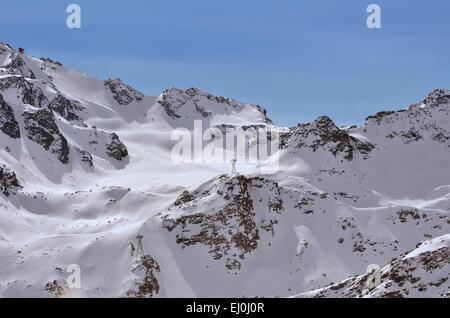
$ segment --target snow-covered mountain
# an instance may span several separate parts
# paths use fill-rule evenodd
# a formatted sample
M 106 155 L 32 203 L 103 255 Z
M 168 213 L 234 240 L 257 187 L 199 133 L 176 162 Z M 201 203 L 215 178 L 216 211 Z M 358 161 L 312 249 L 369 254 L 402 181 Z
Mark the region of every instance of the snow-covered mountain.
M 354 276 L 339 283 L 335 283 L 323 288 L 298 295 L 296 296 L 307 298 L 313 297 L 317 298 L 330 297 L 380 297 L 385 298 L 422 297 L 441 297 L 450 298 L 450 292 L 448 285 L 449 274 L 448 269 L 450 261 L 450 237 L 448 234 L 420 244 L 415 249 L 396 258 L 391 261 L 379 271 L 380 279 L 380 284 L 377 286 L 367 286 L 367 281 L 372 273 L 367 273 L 363 275 Z
M 367 118 L 361 127 L 338 127 L 326 115 L 292 128 L 282 128 L 278 172 L 264 176 L 256 164 L 237 164 L 238 174 L 230 174 L 229 163 L 173 162 L 171 133 L 179 127 L 193 132 L 195 120 L 201 121 L 204 129 L 212 127 L 275 127 L 262 107 L 212 95 L 197 88 L 180 89 L 170 88 L 157 96 L 146 96 L 118 79 L 101 80 L 69 69 L 48 58 L 35 59 L 0 42 L 0 297 L 151 297 L 330 296 L 368 297 L 405 296 L 448 297 L 450 269 L 448 258 L 448 236 L 450 229 L 450 92 L 442 89 L 432 92 L 425 100 L 400 111 L 378 113 Z M 366 269 L 371 264 L 383 266 L 381 284 L 374 290 L 365 289 Z M 81 289 L 69 288 L 67 267 L 76 263 L 81 269 Z

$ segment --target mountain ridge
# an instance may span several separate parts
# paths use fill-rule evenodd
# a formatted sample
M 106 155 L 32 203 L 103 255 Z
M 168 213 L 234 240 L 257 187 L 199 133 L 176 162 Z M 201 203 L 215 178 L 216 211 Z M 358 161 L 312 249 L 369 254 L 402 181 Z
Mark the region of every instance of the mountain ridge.
M 401 111 L 383 111 L 370 116 L 362 126 L 338 127 L 327 115 L 291 128 L 276 127 L 262 107 L 211 94 L 196 88 L 169 88 L 157 96 L 148 96 L 117 79 L 101 80 L 67 68 L 49 58 L 35 59 L 0 42 L 0 296 L 5 297 L 252 297 L 327 296 L 369 297 L 400 296 L 448 297 L 449 282 L 445 275 L 450 266 L 435 243 L 450 234 L 450 91 L 437 89 L 422 101 Z M 261 169 L 267 162 L 237 164 L 237 173 L 230 173 L 231 163 L 175 162 L 170 155 L 175 142 L 171 133 L 179 127 L 193 133 L 195 121 L 201 121 L 203 128 L 264 128 L 280 130 L 279 170 L 272 174 L 262 174 Z M 383 266 L 382 285 L 374 292 L 366 288 L 366 267 L 372 264 Z M 410 266 L 423 267 L 428 261 L 439 264 L 439 272 L 420 271 L 421 281 L 411 282 L 404 272 Z M 71 263 L 81 267 L 81 289 L 69 288 L 65 269 Z M 395 283 L 396 276 L 406 276 L 404 287 Z M 411 264 L 403 258 L 416 250 Z M 249 145 L 259 144 L 260 140 L 250 138 Z M 430 245 L 436 247 L 425 251 L 419 248 Z

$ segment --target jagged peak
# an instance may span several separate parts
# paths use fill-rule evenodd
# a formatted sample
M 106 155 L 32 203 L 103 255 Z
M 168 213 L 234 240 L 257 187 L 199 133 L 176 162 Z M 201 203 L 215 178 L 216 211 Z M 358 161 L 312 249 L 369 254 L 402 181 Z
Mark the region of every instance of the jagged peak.
M 113 77 L 115 78 L 110 78 L 105 80 L 105 82 L 110 82 L 117 83 L 126 84 L 118 77 Z
M 232 99 L 220 96 L 216 96 L 209 93 L 205 91 L 195 87 L 189 87 L 185 89 L 181 89 L 176 87 L 168 87 L 163 93 L 163 94 L 170 95 L 182 95 L 187 97 L 192 98 L 200 96 L 209 97 L 209 99 L 213 98 L 217 98 L 222 100 L 225 101 L 234 101 Z
M 450 105 L 450 91 L 441 88 L 435 90 L 428 95 L 423 101 L 416 103 L 405 109 L 401 109 L 396 111 L 381 111 L 369 116 L 365 120 L 366 124 L 373 122 L 379 124 L 385 121 L 391 122 L 401 114 L 404 113 L 411 113 L 416 115 L 418 114 L 417 110 L 438 109 L 444 110 L 448 110 Z
M 170 87 L 162 93 L 163 98 L 178 98 L 180 97 L 186 101 L 191 101 L 203 97 L 209 100 L 214 101 L 221 104 L 224 103 L 231 106 L 236 105 L 244 104 L 232 99 L 220 96 L 216 96 L 209 93 L 200 89 L 194 87 L 190 87 L 186 89 L 182 89 L 174 87 Z
M 139 103 L 144 99 L 144 94 L 135 89 L 129 85 L 124 83 L 120 78 L 111 78 L 113 79 L 108 79 L 104 81 L 104 85 L 110 90 L 112 94 L 114 99 L 116 100 L 119 105 L 124 106 L 128 105 L 134 101 Z
M 311 149 L 314 153 L 317 149 L 322 148 L 330 152 L 335 156 L 340 153 L 343 153 L 345 159 L 349 161 L 353 159 L 355 152 L 360 153 L 365 159 L 375 146 L 370 143 L 360 140 L 350 135 L 345 129 L 341 129 L 327 116 L 321 116 L 312 122 L 298 125 L 291 132 L 284 136 L 282 136 L 284 147 L 303 149 Z
M 265 123 L 270 124 L 274 124 L 267 116 L 267 111 L 259 105 L 239 102 L 234 99 L 221 96 L 217 96 L 195 87 L 191 87 L 184 89 L 173 87 L 168 87 L 160 96 L 159 102 L 166 110 L 169 116 L 173 119 L 180 118 L 176 110 L 180 108 L 188 102 L 193 103 L 197 112 L 198 112 L 204 117 L 209 117 L 212 113 L 204 108 L 201 102 L 208 101 L 218 104 L 223 104 L 223 108 L 229 110 L 231 109 L 239 112 L 246 107 L 251 107 L 255 109 L 263 115 Z
M 325 128 L 330 129 L 328 128 L 336 129 L 340 129 L 335 124 L 332 119 L 327 116 L 321 116 L 317 118 L 313 123 L 315 125 L 319 128 Z
M 0 53 L 8 52 L 12 53 L 16 51 L 8 44 L 3 42 L 0 42 Z
M 318 118 L 311 122 L 305 123 L 299 123 L 295 128 L 294 126 L 293 131 L 303 131 L 307 130 L 310 131 L 314 131 L 320 134 L 323 133 L 327 133 L 331 131 L 335 132 L 341 130 L 334 122 L 330 117 L 326 116 L 319 116 Z
M 450 91 L 440 88 L 441 89 L 437 89 L 432 92 L 422 101 L 423 105 L 430 107 L 434 107 L 439 105 L 443 105 L 450 104 Z

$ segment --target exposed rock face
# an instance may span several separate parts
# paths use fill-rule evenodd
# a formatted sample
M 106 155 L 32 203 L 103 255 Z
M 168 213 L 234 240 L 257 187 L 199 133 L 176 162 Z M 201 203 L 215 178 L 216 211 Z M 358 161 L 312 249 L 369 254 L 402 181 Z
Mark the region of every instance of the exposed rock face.
M 258 106 L 212 95 L 199 89 L 170 89 L 158 96 L 144 96 L 117 80 L 102 81 L 88 75 L 71 71 L 48 59 L 37 60 L 0 43 L 0 87 L 5 104 L 0 104 L 0 167 L 0 206 L 0 255 L 11 255 L 0 259 L 0 297 L 52 296 L 128 297 L 210 297 L 283 297 L 312 290 L 319 296 L 411 297 L 419 295 L 448 297 L 449 284 L 448 247 L 439 243 L 431 249 L 422 244 L 413 254 L 398 256 L 425 239 L 442 236 L 450 232 L 449 139 L 449 91 L 437 90 L 421 102 L 403 111 L 377 113 L 369 118 L 363 127 L 338 128 L 327 116 L 291 129 L 282 128 L 278 172 L 262 176 L 258 167 L 237 164 L 237 170 L 249 174 L 220 176 L 218 171 L 230 171 L 228 166 L 203 163 L 193 165 L 173 163 L 169 158 L 169 133 L 178 127 L 192 130 L 194 120 L 201 120 L 204 128 L 216 127 L 223 132 L 228 128 L 241 128 L 248 133 L 259 128 L 271 129 L 265 111 Z M 66 290 L 64 265 L 69 261 L 84 267 L 97 266 L 97 271 L 84 271 L 82 280 L 90 283 L 79 290 Z M 390 264 L 381 271 L 382 285 L 372 290 L 366 288 L 367 277 L 353 280 L 353 275 L 364 274 L 368 264 Z M 131 257 L 127 246 L 137 230 L 146 237 L 146 250 L 138 243 L 138 256 L 147 254 L 135 262 L 135 246 L 131 243 Z M 249 153 L 259 140 L 247 135 Z M 152 176 L 151 180 L 140 175 L 141 170 Z M 127 147 L 134 160 L 129 164 Z M 58 160 L 71 163 L 64 167 Z M 30 267 L 37 270 L 30 276 Z M 199 179 L 206 181 L 197 187 Z
M 189 191 L 185 190 L 177 199 L 174 204 L 177 206 L 183 204 L 183 203 L 187 203 L 194 200 L 195 197 L 191 194 L 190 195 Z
M 8 45 L 0 42 L 0 54 L 9 56 L 6 61 L 10 62 L 7 64 L 2 66 L 2 72 L 5 73 L 16 76 L 22 76 L 33 80 L 37 78 L 36 77 L 32 70 L 26 63 L 21 52 L 17 52 Z
M 117 78 L 115 79 L 109 79 L 105 81 L 105 86 L 112 92 L 113 98 L 117 101 L 119 105 L 124 106 L 128 105 L 134 101 L 139 102 L 143 100 L 144 95 L 121 81 L 121 80 Z
M 49 150 L 56 155 L 57 159 L 63 163 L 69 163 L 69 142 L 74 142 L 72 147 L 79 150 L 81 162 L 89 167 L 93 167 L 93 155 L 104 155 L 97 153 L 97 147 L 90 147 L 102 142 L 101 148 L 105 149 L 109 156 L 117 160 L 121 160 L 128 155 L 126 147 L 115 134 L 104 132 L 94 135 L 94 139 L 87 144 L 79 143 L 79 136 L 85 134 L 87 126 L 84 122 L 84 118 L 88 113 L 84 105 L 84 100 L 77 97 L 70 97 L 64 94 L 64 89 L 54 83 L 54 74 L 61 71 L 62 64 L 47 58 L 42 58 L 38 61 L 16 51 L 9 46 L 0 42 L 0 53 L 4 65 L 0 67 L 0 119 L 0 130 L 11 138 L 20 138 L 24 131 L 28 139 L 40 144 L 45 150 Z M 121 105 L 127 105 L 133 102 L 142 102 L 144 95 L 117 79 L 113 79 L 103 82 L 107 93 L 111 92 L 115 100 Z M 56 124 L 59 116 L 69 122 L 63 122 L 64 129 L 60 130 Z M 14 111 L 22 113 L 24 121 L 16 120 Z M 38 73 L 33 74 L 32 68 Z M 11 151 L 6 146 L 5 151 Z M 90 153 L 83 149 L 89 149 Z
M 20 131 L 18 123 L 16 119 L 15 120 L 14 112 L 11 106 L 7 104 L 4 100 L 2 95 L 0 93 L 0 130 L 12 138 L 20 138 Z
M 65 119 L 69 121 L 82 122 L 81 118 L 78 116 L 77 112 L 84 110 L 84 108 L 78 101 L 70 100 L 59 94 L 59 95 L 49 103 L 48 108 L 53 111 L 54 111 L 60 115 Z
M 64 288 L 60 285 L 62 285 L 62 283 L 56 280 L 55 280 L 51 282 L 47 282 L 45 286 L 45 291 L 50 294 L 55 296 L 57 298 L 64 296 Z
M 429 94 L 429 96 L 422 101 L 422 104 L 429 107 L 434 108 L 438 108 L 439 110 L 443 110 L 447 112 L 448 115 L 448 107 L 441 107 L 447 105 L 450 103 L 450 93 L 448 90 L 442 89 L 436 89 L 436 90 Z M 411 107 L 416 107 L 420 105 L 416 104 Z
M 77 151 L 80 153 L 81 157 L 81 161 L 89 167 L 93 167 L 93 159 L 92 155 L 88 152 L 84 150 L 77 148 Z
M 45 58 L 41 57 L 40 59 L 41 61 L 57 65 L 62 67 L 63 66 L 62 63 L 61 63 L 57 61 L 53 61 L 53 60 L 49 58 Z
M 419 244 L 415 250 L 405 253 L 394 259 L 380 270 L 379 275 L 380 278 L 379 285 L 370 286 L 366 283 L 373 278 L 374 272 L 351 277 L 339 283 L 332 284 L 321 289 L 298 295 L 298 297 L 312 297 L 316 298 L 329 297 L 347 298 L 364 297 L 394 298 L 415 297 L 450 297 L 450 284 L 449 277 L 450 261 L 449 234 Z
M 14 55 L 11 62 L 5 67 L 10 70 L 11 70 L 12 74 L 15 74 L 14 72 L 16 70 L 21 70 L 19 69 L 26 65 L 25 64 L 25 63 L 21 57 L 17 55 Z M 22 74 L 16 74 L 17 75 L 24 75 Z
M 107 149 L 106 153 L 111 157 L 115 159 L 120 161 L 124 158 L 127 157 L 128 153 L 126 146 L 122 143 L 117 135 L 118 134 L 112 133 L 111 135 L 111 139 L 109 143 L 107 143 L 106 148 Z
M 249 130 L 250 129 L 256 131 L 254 132 L 258 132 L 259 129 L 267 129 L 267 126 L 265 125 L 259 124 L 251 125 L 237 126 L 226 124 L 219 124 L 221 125 L 216 125 L 215 128 L 218 128 L 224 136 L 227 132 L 227 129 L 241 129 L 245 132 Z M 267 131 L 267 136 L 268 140 L 271 140 L 271 135 L 270 131 Z
M 197 103 L 194 103 L 195 107 L 195 109 L 199 114 L 200 112 L 201 116 L 205 118 L 210 116 L 213 114 L 210 112 L 205 110 L 205 108 L 201 106 Z
M 224 200 L 223 208 L 202 213 L 186 213 L 178 218 L 164 217 L 163 227 L 170 232 L 176 232 L 176 242 L 184 247 L 200 244 L 207 246 L 214 260 L 225 259 L 225 265 L 228 270 L 236 271 L 241 269 L 241 261 L 250 253 L 257 248 L 261 230 L 268 232 L 273 235 L 275 234 L 274 226 L 278 223 L 275 215 L 282 212 L 283 205 L 278 184 L 273 181 L 258 177 L 250 178 L 243 176 L 237 176 L 230 179 L 223 175 L 209 190 L 197 189 L 193 194 L 186 191 L 175 201 L 175 206 L 185 211 L 205 210 L 197 205 L 198 200 L 204 203 L 210 200 Z M 259 188 L 270 189 L 271 193 L 262 200 L 257 193 Z M 261 203 L 258 207 L 259 216 L 256 215 L 256 202 Z
M 265 121 L 268 124 L 273 124 L 273 122 L 267 115 L 267 110 L 260 106 L 261 105 L 256 105 L 256 108 L 264 115 Z
M 64 164 L 68 163 L 69 149 L 66 138 L 63 136 L 55 122 L 55 118 L 52 112 L 45 109 L 40 109 L 35 112 L 24 112 L 23 114 L 25 125 L 25 129 L 27 133 L 27 137 L 31 140 L 41 145 L 45 150 L 49 150 L 53 153 L 57 155 L 58 160 Z
M 27 80 L 22 76 L 11 76 L 0 79 L 0 92 L 4 91 L 8 89 L 17 89 L 17 96 L 21 99 L 24 104 L 28 104 L 37 107 L 42 107 L 48 104 L 48 99 L 44 94 L 41 88 L 32 83 Z
M 158 102 L 165 110 L 165 111 L 170 118 L 175 120 L 181 118 L 183 113 L 181 110 L 183 109 L 191 115 L 200 115 L 200 118 L 209 118 L 215 113 L 231 114 L 233 111 L 238 113 L 248 106 L 252 107 L 255 111 L 255 115 L 262 119 L 267 124 L 273 124 L 271 120 L 267 117 L 267 111 L 258 105 L 240 103 L 232 99 L 219 96 L 215 96 L 199 89 L 192 87 L 184 90 L 172 87 L 163 92 Z
M 12 56 L 12 60 L 10 64 L 6 66 L 6 68 L 9 72 L 10 74 L 23 76 L 27 78 L 34 79 L 36 79 L 36 77 L 32 70 L 28 67 L 27 66 L 24 61 L 19 55 L 15 54 Z
M 371 152 L 374 147 L 372 144 L 363 142 L 349 135 L 347 131 L 338 128 L 328 116 L 321 116 L 312 123 L 300 124 L 295 128 L 288 138 L 288 142 L 284 141 L 289 146 L 301 149 L 306 148 L 316 151 L 320 148 L 324 149 L 330 152 L 335 156 L 342 154 L 344 158 L 350 161 L 354 158 L 355 153 L 359 153 L 366 157 Z
M 363 130 L 366 133 L 377 135 L 383 133 L 386 138 L 393 139 L 397 138 L 402 140 L 404 144 L 416 143 L 420 141 L 424 141 L 428 139 L 445 145 L 450 149 L 450 126 L 446 118 L 449 116 L 450 92 L 443 89 L 437 89 L 421 102 L 411 105 L 409 108 L 397 111 L 383 111 L 367 117 Z
M 391 115 L 397 113 L 394 111 L 381 111 L 367 117 L 366 120 L 367 121 L 373 121 L 377 123 L 377 124 L 381 124 L 380 123 Z
M 10 169 L 4 165 L 0 165 L 0 190 L 5 196 L 9 196 L 10 194 L 14 194 L 16 193 L 18 189 L 22 188 L 22 187 L 16 176 L 15 172 Z
M 149 255 L 145 255 L 140 258 L 139 264 L 131 271 L 138 273 L 141 276 L 143 276 L 143 280 L 136 283 L 137 287 L 137 291 L 133 291 L 131 290 L 127 292 L 127 296 L 137 298 L 150 298 L 158 294 L 160 290 L 160 286 L 156 276 L 161 270 L 159 264 Z
M 162 93 L 161 98 L 158 102 L 165 110 L 167 114 L 170 118 L 175 119 L 180 118 L 180 117 L 177 113 L 177 109 L 181 107 L 185 104 L 186 101 L 180 101 L 179 106 L 175 103 L 173 103 L 172 96 L 170 93 L 171 89 L 169 89 Z
M 4 54 L 9 53 L 14 51 L 10 45 L 6 43 L 2 42 L 0 42 L 0 54 Z

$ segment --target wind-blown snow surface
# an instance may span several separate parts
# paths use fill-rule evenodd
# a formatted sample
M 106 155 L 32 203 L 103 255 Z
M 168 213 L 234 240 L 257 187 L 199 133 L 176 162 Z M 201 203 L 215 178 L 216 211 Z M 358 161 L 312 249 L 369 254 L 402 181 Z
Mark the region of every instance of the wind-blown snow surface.
M 323 288 L 295 296 L 307 298 L 312 297 L 318 298 L 329 297 L 375 297 L 392 298 L 415 297 L 450 297 L 450 292 L 448 285 L 449 274 L 448 269 L 450 262 L 450 236 L 448 234 L 420 244 L 417 248 L 394 259 L 385 266 L 379 272 L 380 281 L 379 285 L 367 287 L 367 282 L 374 273 L 367 273 L 349 278 L 339 283 L 332 284 Z
M 169 137 L 174 128 L 194 129 L 194 120 L 202 120 L 203 128 L 235 126 L 274 127 L 261 107 L 214 96 L 195 88 L 183 90 L 171 88 L 157 96 L 146 96 L 117 79 L 103 81 L 66 68 L 50 59 L 37 59 L 18 52 L 0 42 L 0 297 L 146 297 L 289 296 L 304 293 L 356 275 L 364 275 L 369 264 L 401 264 L 405 253 L 422 244 L 408 255 L 419 266 L 437 253 L 425 253 L 424 246 L 432 246 L 431 252 L 443 247 L 435 240 L 447 241 L 450 230 L 450 91 L 436 90 L 422 102 L 398 112 L 382 112 L 369 117 L 362 127 L 338 128 L 327 116 L 283 131 L 281 141 L 280 170 L 274 175 L 261 175 L 255 165 L 238 165 L 239 175 L 228 175 L 229 164 L 179 163 L 171 160 L 170 152 L 175 142 Z M 432 258 L 440 266 L 438 271 L 421 270 L 416 274 L 425 282 L 440 282 L 439 287 L 417 288 L 407 293 L 384 277 L 382 292 L 367 291 L 363 287 L 349 296 L 420 296 L 435 297 L 448 296 L 450 269 L 447 253 L 444 259 Z M 81 267 L 81 289 L 70 289 L 66 269 L 70 263 Z M 330 297 L 346 295 L 329 293 Z

